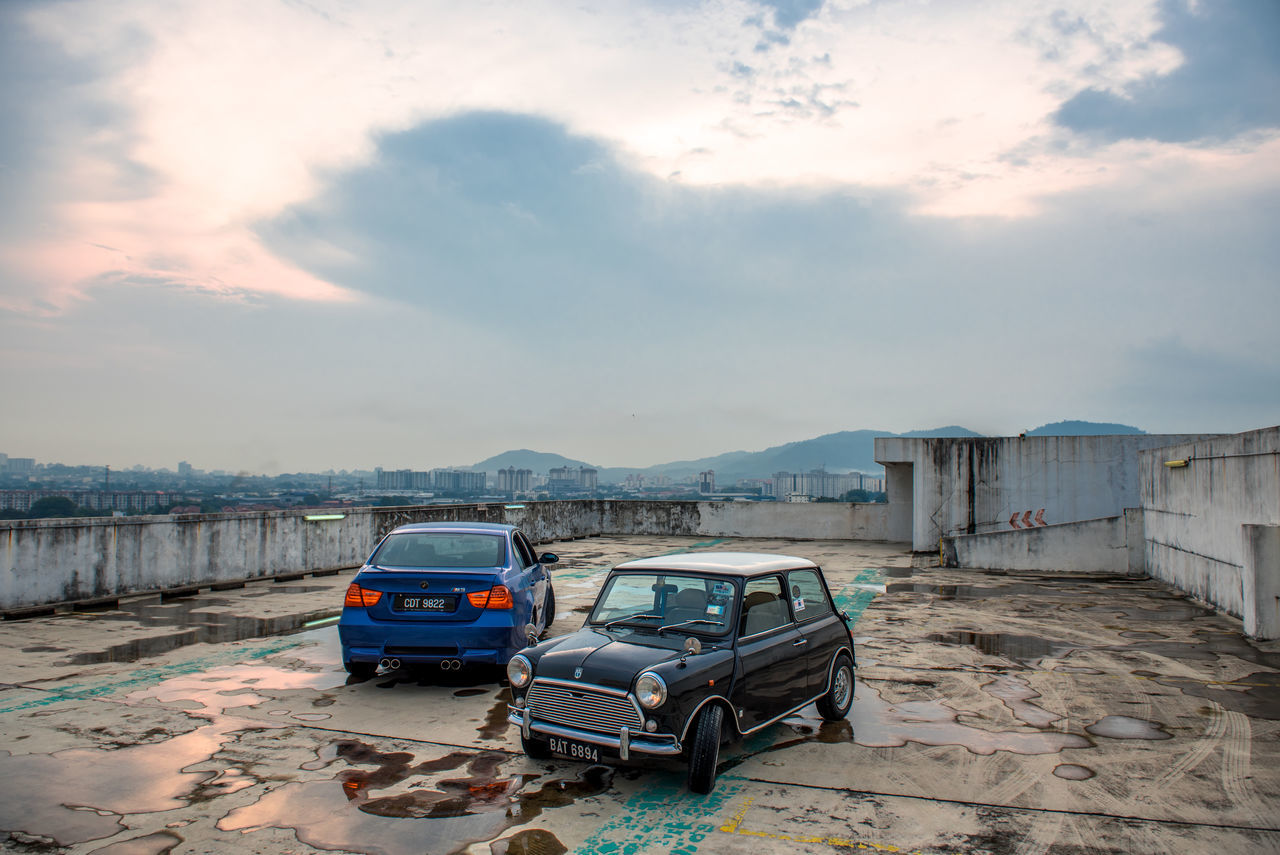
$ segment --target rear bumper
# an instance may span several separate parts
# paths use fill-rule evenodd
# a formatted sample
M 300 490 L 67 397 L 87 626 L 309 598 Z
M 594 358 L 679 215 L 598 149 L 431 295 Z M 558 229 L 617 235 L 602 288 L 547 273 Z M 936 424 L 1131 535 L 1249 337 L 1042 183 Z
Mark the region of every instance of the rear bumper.
M 379 662 L 384 658 L 398 659 L 403 665 L 434 664 L 448 660 L 457 660 L 467 664 L 505 665 L 512 655 L 527 643 L 522 627 L 514 627 L 511 613 L 490 617 L 483 623 L 430 625 L 374 621 L 357 609 L 344 610 L 338 626 L 344 662 Z
M 674 756 L 681 754 L 682 748 L 675 735 L 650 734 L 642 732 L 633 734 L 625 728 L 617 735 L 603 734 L 566 726 L 531 720 L 526 710 L 509 705 L 508 722 L 519 726 L 522 734 L 527 738 L 534 735 L 543 736 L 555 736 L 598 745 L 613 750 L 624 761 L 630 759 L 631 753 L 661 756 Z

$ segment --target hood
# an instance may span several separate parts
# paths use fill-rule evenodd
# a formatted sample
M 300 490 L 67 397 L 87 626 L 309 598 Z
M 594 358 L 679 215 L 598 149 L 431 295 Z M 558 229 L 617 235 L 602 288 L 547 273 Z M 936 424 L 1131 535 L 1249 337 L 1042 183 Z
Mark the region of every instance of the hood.
M 637 674 L 650 667 L 679 658 L 683 649 L 684 635 L 659 636 L 653 633 L 638 633 L 630 630 L 606 632 L 594 629 L 584 629 L 555 641 L 534 663 L 536 677 L 561 679 L 628 690 Z M 574 676 L 577 668 L 582 668 L 581 676 Z

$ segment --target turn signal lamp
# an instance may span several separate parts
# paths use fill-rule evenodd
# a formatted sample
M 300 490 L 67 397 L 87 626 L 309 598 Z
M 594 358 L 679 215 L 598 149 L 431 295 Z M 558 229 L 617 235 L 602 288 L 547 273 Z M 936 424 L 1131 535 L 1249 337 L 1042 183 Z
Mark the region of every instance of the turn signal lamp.
M 371 607 L 379 602 L 382 592 L 366 589 L 353 582 L 348 587 L 344 600 L 344 607 Z
M 490 590 L 474 592 L 467 594 L 468 600 L 473 607 L 484 609 L 514 609 L 513 595 L 507 587 L 502 585 L 495 585 Z

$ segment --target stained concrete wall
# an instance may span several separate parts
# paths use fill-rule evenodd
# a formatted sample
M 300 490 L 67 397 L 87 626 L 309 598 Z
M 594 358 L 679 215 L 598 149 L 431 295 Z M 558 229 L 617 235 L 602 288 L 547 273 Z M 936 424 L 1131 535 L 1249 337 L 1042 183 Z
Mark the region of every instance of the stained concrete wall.
M 1037 512 L 1045 524 L 1073 522 L 1121 515 L 1127 507 L 1141 506 L 1138 451 L 1202 439 L 1213 435 L 1136 435 L 1057 437 L 956 438 L 876 438 L 874 458 L 885 466 L 891 487 L 895 479 L 904 479 L 907 467 L 911 472 L 911 545 L 915 551 L 936 551 L 942 536 L 1015 530 L 1009 519 L 1016 513 L 1020 529 L 1029 510 L 1034 525 Z M 900 491 L 890 490 L 890 517 L 894 521 L 902 512 Z
M 406 522 L 467 520 L 517 524 L 538 542 L 604 533 L 886 540 L 888 513 L 887 505 L 835 503 L 765 503 L 608 501 L 532 502 L 512 509 L 500 504 L 342 509 L 342 519 L 307 521 L 306 512 L 278 511 L 202 515 L 0 522 L 0 611 L 7 612 L 65 602 L 83 602 L 135 593 L 196 587 L 359 566 L 384 534 Z
M 942 538 L 941 552 L 944 565 L 953 567 L 1056 572 L 1097 572 L 1131 574 L 1135 565 L 1139 568 L 1136 575 L 1141 575 L 1140 562 L 1134 562 L 1131 549 L 1141 556 L 1141 515 L 1125 514 L 1107 518 L 1060 524 L 1019 531 L 992 532 L 983 534 L 946 536 Z M 1136 523 L 1138 527 L 1138 541 L 1131 542 L 1129 526 Z
M 1147 572 L 1243 620 L 1245 632 L 1259 638 L 1280 638 L 1280 501 L 1280 426 L 1139 453 Z M 1167 461 L 1186 461 L 1186 466 L 1166 467 Z

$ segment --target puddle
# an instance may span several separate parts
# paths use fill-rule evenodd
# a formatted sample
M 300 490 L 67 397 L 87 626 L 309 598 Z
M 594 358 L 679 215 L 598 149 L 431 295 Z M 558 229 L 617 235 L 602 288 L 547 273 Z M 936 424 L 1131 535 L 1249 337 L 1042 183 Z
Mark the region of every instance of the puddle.
M 1088 767 L 1074 764 L 1060 764 L 1054 768 L 1053 773 L 1056 776 L 1068 780 L 1078 781 L 1087 780 L 1094 777 L 1096 773 Z
M 1098 736 L 1114 739 L 1164 740 L 1173 738 L 1172 734 L 1165 731 L 1163 723 L 1119 715 L 1111 715 L 1085 727 L 1086 732 Z
M 955 631 L 950 633 L 930 634 L 927 640 L 949 645 L 974 647 L 985 655 L 999 657 L 1033 667 L 1038 666 L 1044 658 L 1056 658 L 1075 649 L 1079 649 L 1079 645 L 1032 636 L 964 631 Z
M 1149 671 L 1134 671 L 1135 676 L 1146 677 L 1161 685 L 1179 689 L 1183 694 L 1214 701 L 1226 709 L 1254 718 L 1275 721 L 1280 719 L 1280 672 L 1254 672 L 1237 680 L 1210 684 L 1184 678 L 1162 676 Z
M 307 621 L 315 617 L 315 613 L 277 615 L 269 617 L 249 617 L 237 615 L 229 611 L 232 603 L 224 598 L 203 596 L 162 602 L 143 602 L 95 615 L 94 619 L 137 623 L 141 628 L 170 627 L 174 631 L 129 640 L 102 650 L 78 653 L 66 660 L 70 664 L 93 664 L 105 662 L 128 662 L 169 652 L 180 647 L 198 643 L 224 643 L 252 638 L 280 635 L 304 629 Z M 306 590 L 324 591 L 330 588 L 323 586 L 295 586 L 295 591 Z M 284 589 L 268 588 L 245 596 L 264 596 Z
M 1035 692 L 1026 681 L 1016 677 L 1003 675 L 982 686 L 983 690 L 1002 701 L 1014 716 L 1025 723 L 1040 728 L 1046 728 L 1064 717 L 1046 710 L 1030 701 L 1041 696 Z
M 941 600 L 981 600 L 1019 595 L 1035 595 L 1046 597 L 1080 596 L 1085 593 L 1033 584 L 1019 583 L 989 587 L 966 585 L 937 584 L 919 583 L 891 583 L 886 586 L 886 593 L 925 593 L 934 595 Z
M 1154 608 L 1135 607 L 1124 605 L 1096 605 L 1080 608 L 1079 611 L 1086 612 L 1104 613 L 1141 621 L 1182 621 L 1200 617 L 1211 616 L 1216 613 L 1212 610 L 1187 601 L 1178 603 Z
M 565 855 L 568 851 L 567 847 L 551 832 L 540 829 L 526 829 L 504 840 L 496 841 L 490 846 L 491 855 Z
M 297 671 L 264 664 L 251 664 L 216 667 L 196 674 L 179 676 L 131 693 L 125 697 L 126 704 L 149 700 L 171 707 L 175 706 L 200 715 L 217 715 L 236 708 L 256 706 L 273 699 L 268 692 L 334 688 L 345 683 L 345 674 L 337 671 L 323 672 Z M 327 714 L 299 713 L 293 717 L 302 720 L 328 718 Z M 271 711 L 272 715 L 287 715 L 289 710 Z
M 193 800 L 200 787 L 218 777 L 218 771 L 183 771 L 190 767 L 209 760 L 222 746 L 247 730 L 243 722 L 218 721 L 163 741 L 116 748 L 75 748 L 47 754 L 0 756 L 0 828 L 53 839 L 59 847 L 105 838 L 127 830 L 122 816 L 171 810 L 183 807 Z M 139 849 L 140 853 L 165 851 L 161 849 Z
M 485 724 L 477 729 L 482 739 L 489 740 L 498 740 L 503 738 L 509 729 L 508 714 L 508 706 L 512 700 L 511 692 L 509 687 L 505 687 L 499 691 L 495 702 L 486 715 Z
M 292 829 L 300 841 L 316 848 L 382 855 L 461 852 L 474 843 L 493 840 L 511 828 L 534 820 L 546 809 L 565 806 L 606 791 L 612 783 L 612 770 L 603 766 L 589 766 L 576 779 L 550 779 L 537 789 L 528 789 L 531 783 L 543 777 L 540 773 L 501 774 L 502 766 L 513 759 L 498 752 L 459 752 L 417 763 L 409 752 L 383 753 L 358 741 L 344 740 L 335 743 L 302 768 L 315 771 L 341 759 L 351 766 L 375 767 L 343 769 L 331 780 L 286 784 L 263 795 L 258 801 L 231 811 L 216 823 L 219 830 L 248 833 L 265 828 Z M 540 835 L 515 836 L 517 850 L 506 840 L 507 852 L 534 851 Z M 439 775 L 466 765 L 467 777 L 444 778 Z M 522 757 L 514 765 L 525 767 Z
M 20 651 L 26 653 L 45 652 L 62 652 L 66 650 L 66 648 L 43 645 L 37 645 L 29 647 L 23 648 Z
M 854 700 L 846 720 L 831 723 L 808 717 L 791 717 L 783 721 L 801 738 L 778 743 L 765 750 L 774 751 L 807 742 L 852 742 L 865 747 L 885 748 L 902 747 L 909 742 L 929 746 L 956 745 L 978 755 L 990 755 L 997 751 L 1028 755 L 1053 754 L 1068 749 L 1093 747 L 1092 741 L 1082 735 L 1052 731 L 991 731 L 957 722 L 960 715 L 977 718 L 980 714 L 955 709 L 940 701 L 912 701 L 893 703 L 885 701 L 877 690 L 857 679 Z
M 907 578 L 912 576 L 914 572 L 913 568 L 888 567 L 879 569 L 885 577 L 892 578 Z

